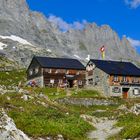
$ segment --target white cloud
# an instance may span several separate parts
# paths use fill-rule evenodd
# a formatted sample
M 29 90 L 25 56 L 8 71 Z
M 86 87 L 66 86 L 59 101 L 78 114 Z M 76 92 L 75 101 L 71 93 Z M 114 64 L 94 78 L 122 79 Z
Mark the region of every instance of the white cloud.
M 127 38 L 131 44 L 132 46 L 136 48 L 136 47 L 140 47 L 140 40 L 136 40 L 129 37 L 127 37 Z
M 140 0 L 124 0 L 126 4 L 130 6 L 130 7 L 135 9 L 136 8 L 140 6 Z
M 84 27 L 87 22 L 86 20 L 81 21 L 83 22 L 76 21 L 72 23 L 70 23 L 70 24 L 65 21 L 60 17 L 58 17 L 54 15 L 50 15 L 48 18 L 48 20 L 56 25 L 61 29 L 59 30 L 65 31 L 69 31 L 67 30 L 74 29 L 79 30 L 84 28 Z

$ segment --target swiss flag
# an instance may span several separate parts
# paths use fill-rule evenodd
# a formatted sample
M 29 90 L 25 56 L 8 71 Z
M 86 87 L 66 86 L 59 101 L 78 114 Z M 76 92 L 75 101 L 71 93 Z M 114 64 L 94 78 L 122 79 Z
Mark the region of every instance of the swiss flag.
M 100 49 L 101 52 L 104 52 L 105 51 L 105 47 L 103 45 Z

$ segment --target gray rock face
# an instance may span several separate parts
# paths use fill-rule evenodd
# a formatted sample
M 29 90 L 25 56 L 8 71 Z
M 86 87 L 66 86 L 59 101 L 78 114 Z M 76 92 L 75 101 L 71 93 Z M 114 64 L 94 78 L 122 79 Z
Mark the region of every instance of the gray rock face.
M 0 110 L 0 130 L 1 128 L 0 135 L 0 140 L 29 140 L 31 139 L 26 136 L 28 135 L 26 135 L 20 130 L 16 128 L 16 126 L 11 118 L 8 117 L 6 113 L 2 110 Z
M 108 25 L 104 25 L 100 27 L 95 24 L 96 23 L 91 24 L 87 24 L 83 30 L 71 30 L 64 33 L 59 30 L 57 26 L 52 23 L 48 21 L 46 17 L 39 13 L 30 11 L 27 4 L 25 0 L 0 0 L 0 35 L 6 36 L 15 35 L 20 37 L 30 42 L 34 46 L 26 45 L 18 42 L 18 43 L 10 39 L 4 39 L 0 38 L 0 42 L 8 44 L 7 49 L 4 50 L 8 57 L 16 61 L 20 64 L 26 66 L 29 64 L 30 60 L 33 55 L 57 56 L 64 57 L 72 57 L 77 58 L 83 60 L 89 55 L 93 58 L 99 59 L 101 58 L 100 51 L 100 47 L 105 46 L 106 48 L 106 59 L 115 59 L 120 60 L 122 59 L 135 61 L 139 61 L 140 58 L 136 52 L 134 48 L 132 48 L 128 40 L 124 36 L 121 40 L 118 36 L 117 33 L 112 30 Z M 19 49 L 13 50 L 12 48 L 14 46 Z

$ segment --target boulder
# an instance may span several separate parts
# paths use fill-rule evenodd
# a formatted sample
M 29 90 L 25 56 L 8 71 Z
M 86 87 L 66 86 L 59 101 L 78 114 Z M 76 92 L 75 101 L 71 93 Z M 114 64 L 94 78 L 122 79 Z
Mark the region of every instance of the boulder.
M 21 131 L 22 130 L 17 129 L 15 124 L 13 120 L 9 117 L 7 115 L 3 110 L 2 108 L 0 111 L 0 131 L 1 129 L 0 134 L 0 140 L 30 140 L 30 138 L 28 138 L 28 136 Z

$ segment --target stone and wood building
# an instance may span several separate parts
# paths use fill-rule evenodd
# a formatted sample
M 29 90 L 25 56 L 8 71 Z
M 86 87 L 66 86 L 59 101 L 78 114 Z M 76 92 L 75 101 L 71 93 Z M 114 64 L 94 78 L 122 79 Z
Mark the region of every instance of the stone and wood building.
M 85 84 L 85 68 L 82 63 L 75 59 L 63 58 L 42 57 L 35 56 L 34 56 L 27 70 L 27 76 L 28 82 L 29 84 L 33 84 L 42 87 L 46 86 L 53 87 L 74 87 L 74 86 L 83 87 Z
M 130 62 L 114 61 L 101 60 L 97 60 L 91 59 L 88 63 L 86 67 L 86 83 L 87 87 L 96 89 L 101 91 L 105 96 L 109 97 L 113 96 L 127 98 L 135 97 L 139 97 L 140 95 L 140 70 L 137 66 Z

